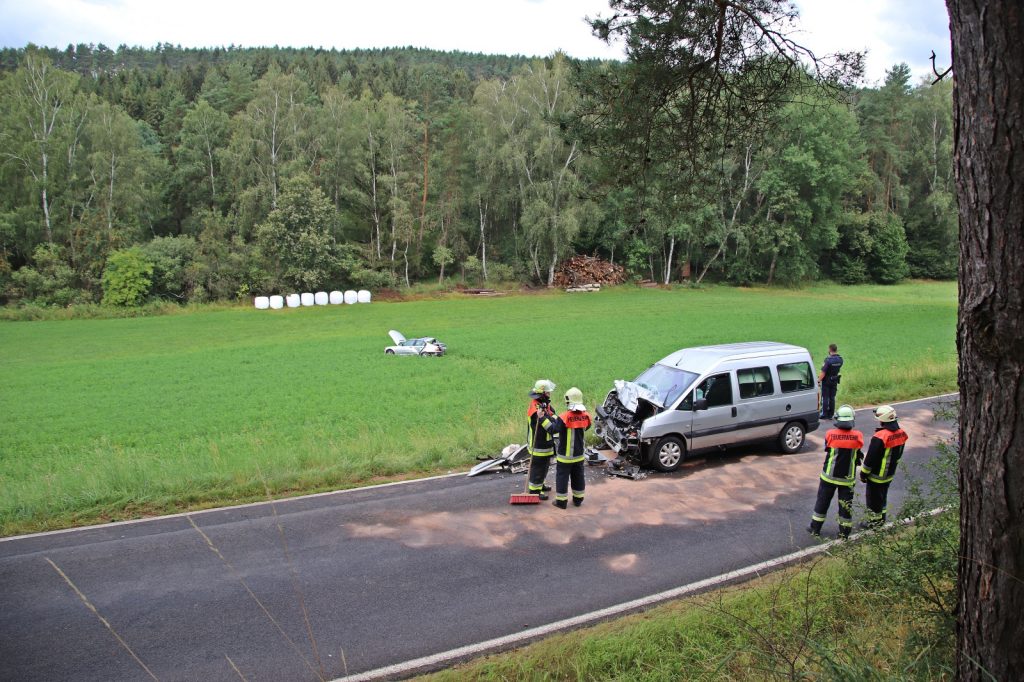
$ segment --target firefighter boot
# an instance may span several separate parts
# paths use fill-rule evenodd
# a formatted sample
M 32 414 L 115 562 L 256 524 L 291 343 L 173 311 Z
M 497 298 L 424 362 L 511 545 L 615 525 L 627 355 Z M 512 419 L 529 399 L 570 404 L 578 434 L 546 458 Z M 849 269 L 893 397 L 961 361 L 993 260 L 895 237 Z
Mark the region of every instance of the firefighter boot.
M 576 508 L 581 506 L 583 502 L 583 498 L 581 497 L 574 497 L 573 500 L 573 504 Z
M 561 509 L 567 509 L 568 504 L 566 499 L 556 499 L 553 501 L 553 505 Z
M 806 530 L 809 534 L 815 537 L 820 537 L 821 530 L 823 522 L 812 520 L 810 524 Z

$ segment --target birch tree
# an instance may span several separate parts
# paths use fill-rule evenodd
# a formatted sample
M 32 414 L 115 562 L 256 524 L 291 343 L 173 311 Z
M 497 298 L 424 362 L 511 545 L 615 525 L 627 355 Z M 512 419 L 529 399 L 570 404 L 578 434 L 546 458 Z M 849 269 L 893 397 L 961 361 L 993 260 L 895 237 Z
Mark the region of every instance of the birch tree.
M 84 119 L 84 99 L 75 93 L 79 76 L 54 68 L 49 59 L 33 50 L 28 50 L 20 67 L 0 80 L 0 158 L 6 166 L 10 166 L 37 208 L 43 241 L 55 242 L 57 227 L 57 206 L 68 183 Z

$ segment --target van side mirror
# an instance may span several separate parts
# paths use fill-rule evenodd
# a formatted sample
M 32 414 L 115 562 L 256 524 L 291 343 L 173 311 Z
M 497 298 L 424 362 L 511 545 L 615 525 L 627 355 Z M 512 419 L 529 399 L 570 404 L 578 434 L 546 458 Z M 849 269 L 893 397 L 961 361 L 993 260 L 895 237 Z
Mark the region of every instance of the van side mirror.
M 702 410 L 706 410 L 708 406 L 706 399 L 701 398 L 694 401 L 694 411 Z

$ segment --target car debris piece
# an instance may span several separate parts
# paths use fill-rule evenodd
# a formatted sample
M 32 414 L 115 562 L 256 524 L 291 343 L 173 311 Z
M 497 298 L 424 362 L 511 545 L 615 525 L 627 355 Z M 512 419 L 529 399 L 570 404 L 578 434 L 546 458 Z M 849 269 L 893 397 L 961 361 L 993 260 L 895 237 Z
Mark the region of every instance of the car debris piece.
M 395 345 L 386 347 L 384 351 L 386 355 L 414 355 L 439 357 L 445 355 L 448 346 L 433 337 L 421 337 L 409 339 L 396 330 L 389 330 L 388 334 L 393 340 Z
M 480 463 L 476 465 L 466 475 L 470 477 L 489 471 L 497 471 L 501 470 L 514 474 L 526 471 L 529 465 L 529 453 L 527 445 L 511 444 L 503 448 L 500 456 L 493 458 L 477 457 Z
M 603 455 L 595 448 L 589 446 L 585 451 L 587 465 L 594 465 L 605 464 L 608 462 L 607 458 Z
M 611 466 L 606 467 L 604 471 L 605 475 L 624 478 L 631 480 L 642 480 L 648 477 L 647 472 L 642 470 L 639 466 L 622 467 L 620 463 L 619 467 Z

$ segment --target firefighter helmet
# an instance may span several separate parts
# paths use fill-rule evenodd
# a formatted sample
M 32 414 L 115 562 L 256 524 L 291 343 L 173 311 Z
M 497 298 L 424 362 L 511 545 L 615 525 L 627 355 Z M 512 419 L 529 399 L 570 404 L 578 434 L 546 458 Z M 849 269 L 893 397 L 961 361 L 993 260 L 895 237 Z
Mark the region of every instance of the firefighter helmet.
M 897 418 L 895 409 L 889 405 L 881 405 L 874 410 L 874 414 L 879 422 L 886 423 L 896 421 Z
M 855 421 L 855 414 L 854 410 L 850 405 L 844 404 L 837 409 L 834 416 L 834 423 L 838 428 L 847 429 L 852 429 Z
M 582 392 L 577 387 L 571 387 L 565 394 L 565 399 L 568 411 L 585 411 L 586 409 L 583 403 L 583 399 Z
M 552 381 L 545 379 L 540 379 L 535 382 L 532 391 L 534 394 L 549 393 L 555 389 L 555 385 Z

